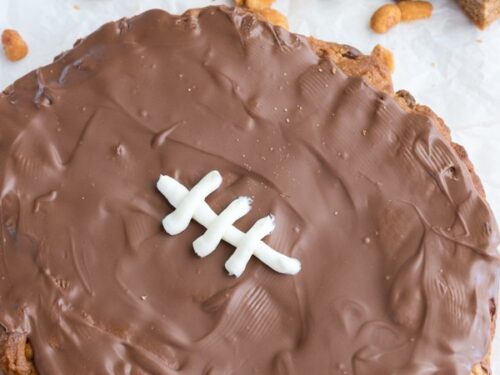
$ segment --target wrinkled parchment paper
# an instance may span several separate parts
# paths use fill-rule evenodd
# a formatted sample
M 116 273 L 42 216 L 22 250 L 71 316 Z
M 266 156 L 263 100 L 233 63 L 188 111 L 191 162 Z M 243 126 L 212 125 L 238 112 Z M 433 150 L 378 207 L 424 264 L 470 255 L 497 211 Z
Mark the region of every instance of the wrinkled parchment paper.
M 278 0 L 276 7 L 289 17 L 291 30 L 323 39 L 351 44 L 364 52 L 369 52 L 375 44 L 380 43 L 394 51 L 396 64 L 394 79 L 396 89 L 404 88 L 410 91 L 419 102 L 431 106 L 451 127 L 454 140 L 465 146 L 483 181 L 493 210 L 500 219 L 500 125 L 500 21 L 485 31 L 477 30 L 460 10 L 455 0 L 433 0 L 435 11 L 431 20 L 401 25 L 382 36 L 371 32 L 368 26 L 370 15 L 385 0 Z M 1 53 L 0 60 L 0 89 L 4 87 L 19 77 L 37 67 L 51 62 L 53 57 L 62 51 L 70 48 L 75 40 L 88 34 L 105 22 L 127 16 L 131 16 L 151 8 L 161 8 L 177 14 L 189 8 L 222 3 L 230 4 L 229 0 L 39 0 L 0 0 L 0 28 L 15 28 L 24 36 L 30 47 L 28 58 L 16 63 L 9 63 Z M 500 373 L 500 337 L 494 345 L 493 367 L 494 373 Z

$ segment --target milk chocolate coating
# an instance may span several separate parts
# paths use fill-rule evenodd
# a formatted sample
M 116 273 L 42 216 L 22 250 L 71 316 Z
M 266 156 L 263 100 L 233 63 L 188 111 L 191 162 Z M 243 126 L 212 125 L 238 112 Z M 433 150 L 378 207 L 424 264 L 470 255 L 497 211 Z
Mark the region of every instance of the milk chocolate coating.
M 8 332 L 26 332 L 33 347 L 36 366 L 40 375 L 95 374 L 183 374 L 187 375 L 312 374 L 467 374 L 485 355 L 490 344 L 491 314 L 497 303 L 499 266 L 497 226 L 489 208 L 473 186 L 469 173 L 428 116 L 404 112 L 392 98 L 374 90 L 358 78 L 350 78 L 314 53 L 305 38 L 260 21 L 240 10 L 212 7 L 176 17 L 155 9 L 132 19 L 107 24 L 49 65 L 19 80 L 0 97 L 0 154 L 2 243 L 0 257 L 0 322 Z M 185 232 L 171 237 L 161 229 L 161 219 L 173 209 L 154 187 L 160 173 L 171 175 L 190 188 L 210 170 L 220 170 L 225 183 L 206 200 L 218 213 L 237 196 L 250 195 L 254 202 L 253 210 L 235 225 L 245 231 L 259 218 L 272 212 L 278 227 L 266 241 L 275 249 L 302 260 L 302 271 L 294 277 L 277 274 L 254 258 L 239 280 L 226 275 L 223 264 L 235 249 L 223 242 L 212 255 L 200 260 L 193 252 L 192 243 L 205 230 L 193 221 Z

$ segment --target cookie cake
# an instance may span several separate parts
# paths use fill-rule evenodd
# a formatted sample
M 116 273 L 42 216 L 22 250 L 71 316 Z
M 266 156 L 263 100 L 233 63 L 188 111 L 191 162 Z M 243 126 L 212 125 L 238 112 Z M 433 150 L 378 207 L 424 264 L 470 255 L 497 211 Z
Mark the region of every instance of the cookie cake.
M 480 182 L 463 148 L 452 142 L 446 125 L 429 109 L 417 104 L 408 92 L 392 92 L 389 69 L 378 51 L 366 56 L 351 47 L 305 38 L 273 25 L 241 9 L 210 7 L 175 16 L 158 9 L 105 25 L 47 65 L 18 80 L 0 95 L 0 216 L 2 245 L 0 249 L 0 365 L 7 375 L 128 374 L 249 374 L 487 374 L 496 312 L 499 274 L 498 230 Z

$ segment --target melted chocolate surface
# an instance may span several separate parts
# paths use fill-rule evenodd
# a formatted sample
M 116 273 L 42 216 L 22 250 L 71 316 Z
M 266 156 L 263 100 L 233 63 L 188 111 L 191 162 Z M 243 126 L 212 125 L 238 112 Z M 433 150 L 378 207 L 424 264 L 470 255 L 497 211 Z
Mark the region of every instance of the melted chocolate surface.
M 1 178 L 0 323 L 10 332 L 26 332 L 33 346 L 37 369 L 41 375 L 92 374 L 369 374 L 467 374 L 489 349 L 491 324 L 490 308 L 497 300 L 499 263 L 497 226 L 488 207 L 474 187 L 466 168 L 427 116 L 404 112 L 393 99 L 370 88 L 361 79 L 348 77 L 313 52 L 306 39 L 260 21 L 238 9 L 210 7 L 177 17 L 155 9 L 129 20 L 106 24 L 51 64 L 20 79 L 0 97 L 0 174 Z M 266 241 L 275 249 L 302 260 L 302 271 L 294 277 L 278 275 L 253 258 L 241 279 L 230 278 L 222 267 L 234 249 L 223 242 L 208 258 L 197 259 L 191 244 L 205 229 L 193 222 L 181 235 L 169 236 L 161 229 L 161 219 L 173 209 L 154 187 L 160 173 L 169 174 L 190 187 L 213 168 L 221 171 L 225 184 L 206 200 L 218 212 L 239 195 L 251 195 L 255 208 L 235 225 L 246 231 L 258 218 L 273 212 L 278 227 Z

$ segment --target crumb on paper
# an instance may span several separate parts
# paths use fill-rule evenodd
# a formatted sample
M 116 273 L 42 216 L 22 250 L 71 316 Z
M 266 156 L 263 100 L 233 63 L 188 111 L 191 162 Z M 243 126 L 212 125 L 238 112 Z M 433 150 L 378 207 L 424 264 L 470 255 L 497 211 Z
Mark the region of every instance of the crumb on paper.
M 76 10 L 80 10 L 80 6 L 78 4 L 74 4 L 76 5 L 73 5 L 73 8 Z
M 16 30 L 10 29 L 6 29 L 2 32 L 2 36 L 1 38 L 4 51 L 7 58 L 11 61 L 18 61 L 24 58 L 28 53 L 28 46 L 27 44 Z

